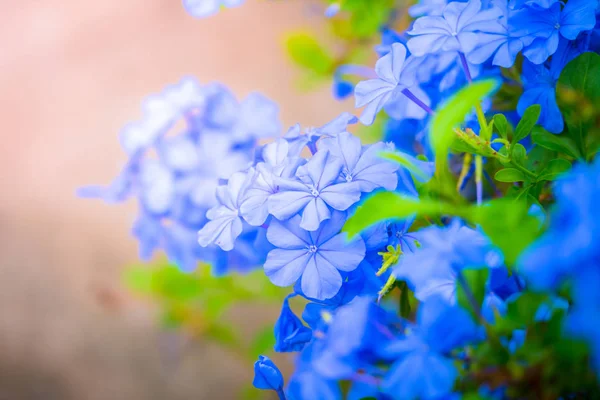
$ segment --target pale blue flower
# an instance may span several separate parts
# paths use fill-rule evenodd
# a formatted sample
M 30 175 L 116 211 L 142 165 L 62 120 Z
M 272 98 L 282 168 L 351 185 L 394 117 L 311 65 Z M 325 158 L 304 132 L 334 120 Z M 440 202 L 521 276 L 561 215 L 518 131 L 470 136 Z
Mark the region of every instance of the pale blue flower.
M 341 178 L 348 182 L 357 182 L 362 192 L 370 192 L 378 188 L 383 188 L 387 190 L 395 190 L 398 182 L 396 173 L 398 165 L 382 158 L 381 153 L 385 151 L 393 151 L 393 147 L 381 142 L 368 146 L 363 147 L 359 138 L 347 132 L 341 132 L 335 136 L 322 139 L 318 147 L 329 150 L 331 154 L 343 160 L 343 168 L 341 172 Z
M 296 173 L 298 180 L 278 178 L 274 179 L 279 188 L 278 192 L 271 195 L 268 200 L 268 212 L 280 220 L 286 220 L 300 212 L 302 216 L 300 228 L 312 231 L 317 230 L 322 222 L 330 218 L 332 209 L 342 211 L 346 210 L 360 199 L 360 186 L 354 182 L 338 182 L 343 166 L 342 160 L 333 156 L 326 150 L 319 150 L 307 164 L 299 167 Z
M 276 178 L 283 178 L 290 179 L 295 175 L 297 168 L 305 162 L 303 158 L 289 156 L 289 143 L 284 139 L 278 139 L 278 140 L 265 146 L 262 151 L 262 159 L 265 161 L 258 163 L 252 177 L 250 183 L 240 207 L 240 212 L 243 217 L 250 225 L 259 226 L 265 223 L 269 215 L 268 206 L 268 200 L 271 195 L 279 191 L 279 187 L 276 182 Z
M 468 54 L 478 46 L 483 45 L 488 38 L 479 32 L 500 30 L 498 21 L 503 12 L 497 8 L 482 10 L 481 0 L 471 0 L 467 3 L 451 2 L 444 10 L 442 16 L 427 16 L 417 19 L 408 34 L 412 36 L 407 45 L 412 55 L 421 56 L 431 53 L 437 53 L 445 51 L 453 51 Z
M 227 186 L 221 186 L 217 188 L 217 197 L 220 204 L 212 208 L 207 213 L 207 217 L 210 221 L 198 232 L 198 240 L 200 245 L 204 247 L 214 243 L 226 251 L 233 250 L 235 239 L 242 233 L 242 220 L 239 214 L 239 209 L 248 184 L 248 174 L 244 173 L 234 173 L 229 180 Z
M 202 88 L 194 78 L 187 77 L 175 84 L 167 86 L 161 93 L 151 95 L 145 99 L 142 105 L 143 117 L 141 121 L 129 123 L 121 132 L 121 145 L 130 156 L 151 146 L 174 125 L 176 121 L 192 111 L 203 109 L 206 103 L 206 96 Z
M 368 125 L 372 124 L 377 113 L 382 109 L 391 104 L 392 113 L 396 113 L 399 117 L 416 118 L 422 119 L 427 115 L 427 111 L 423 109 L 423 105 L 413 104 L 413 102 L 420 100 L 427 107 L 430 101 L 423 92 L 415 86 L 418 60 L 411 58 L 407 58 L 407 51 L 405 46 L 399 43 L 394 43 L 390 52 L 379 59 L 375 66 L 375 72 L 378 78 L 360 82 L 355 89 L 355 106 L 359 108 L 365 106 L 360 119 L 363 124 Z M 415 89 L 421 97 L 412 93 Z
M 189 14 L 195 17 L 202 18 L 207 17 L 213 15 L 219 11 L 222 6 L 229 7 L 235 7 L 240 5 L 244 3 L 244 0 L 183 0 L 184 7 Z
M 267 238 L 277 248 L 269 252 L 264 267 L 265 273 L 274 285 L 281 286 L 290 286 L 300 279 L 301 291 L 308 297 L 320 300 L 329 299 L 336 295 L 342 286 L 343 281 L 340 271 L 347 272 L 355 270 L 365 256 L 365 245 L 361 237 L 348 243 L 345 235 L 340 233 L 342 227 L 345 222 L 346 216 L 344 212 L 334 212 L 330 220 L 325 222 L 318 231 L 310 232 L 300 229 L 300 217 L 297 216 L 283 222 L 272 220 L 267 232 Z

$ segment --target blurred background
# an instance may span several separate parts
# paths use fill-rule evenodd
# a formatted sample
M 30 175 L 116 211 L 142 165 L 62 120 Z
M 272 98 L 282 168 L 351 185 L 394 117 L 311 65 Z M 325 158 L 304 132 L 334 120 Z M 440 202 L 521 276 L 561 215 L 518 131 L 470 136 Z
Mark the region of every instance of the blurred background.
M 304 125 L 321 125 L 352 105 L 334 100 L 327 85 L 305 93 L 296 88 L 297 71 L 285 55 L 282 43 L 283 33 L 301 28 L 323 31 L 322 9 L 306 1 L 248 0 L 243 7 L 225 10 L 210 19 L 197 20 L 186 14 L 179 0 L 114 0 L 92 1 L 70 0 L 0 0 L 0 107 L 2 117 L 0 232 L 0 400 L 52 399 L 238 399 L 240 385 L 252 381 L 252 365 L 211 342 L 194 341 L 160 328 L 154 303 L 131 293 L 122 283 L 123 268 L 137 262 L 137 244 L 129 231 L 135 215 L 134 201 L 117 207 L 75 197 L 76 187 L 93 183 L 108 183 L 119 171 L 126 158 L 119 145 L 117 133 L 126 122 L 139 118 L 141 99 L 186 75 L 195 75 L 200 82 L 223 81 L 240 97 L 257 90 L 279 103 L 284 127 L 300 121 Z M 278 306 L 271 309 L 251 307 L 234 315 L 249 332 L 258 319 L 273 324 L 279 312 Z

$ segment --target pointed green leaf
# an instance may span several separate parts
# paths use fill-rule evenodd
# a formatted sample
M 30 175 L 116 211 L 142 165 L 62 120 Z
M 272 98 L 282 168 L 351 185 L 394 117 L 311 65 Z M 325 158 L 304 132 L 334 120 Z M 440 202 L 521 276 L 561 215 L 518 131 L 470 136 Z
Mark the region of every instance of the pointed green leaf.
M 568 134 L 575 142 L 578 148 L 584 157 L 588 156 L 587 139 L 589 129 L 593 126 L 597 112 L 597 106 L 600 101 L 600 55 L 592 52 L 587 52 L 580 55 L 568 63 L 562 71 L 557 87 L 562 110 L 568 130 Z
M 531 132 L 533 128 L 536 124 L 539 118 L 541 111 L 541 105 L 535 104 L 525 110 L 525 111 L 515 130 L 512 141 L 515 144 L 526 137 Z
M 506 118 L 503 114 L 496 114 L 493 118 L 494 127 L 496 131 L 500 136 L 500 137 L 504 139 L 508 139 L 509 128 L 510 128 L 509 124 Z
M 472 111 L 476 104 L 496 90 L 499 83 L 495 80 L 484 80 L 472 84 L 462 89 L 437 110 L 432 122 L 431 137 L 432 146 L 436 155 L 436 170 L 442 173 L 441 171 L 447 171 L 448 165 L 447 157 L 451 145 L 455 137 L 454 129 L 460 126 L 464 121 L 468 113 Z
M 512 160 L 516 163 L 520 165 L 525 166 L 526 164 L 527 154 L 526 150 L 524 146 L 518 143 L 511 147 L 512 155 Z
M 571 169 L 571 163 L 564 159 L 555 159 L 551 160 L 544 170 L 541 172 L 538 178 L 538 181 L 544 180 L 551 181 L 557 178 L 561 174 Z
M 495 179 L 500 182 L 514 182 L 525 181 L 525 176 L 522 172 L 517 169 L 513 168 L 506 168 L 498 171 L 495 175 Z
M 433 216 L 438 216 L 447 214 L 461 216 L 470 216 L 470 209 L 445 203 L 428 200 L 420 200 L 396 193 L 392 192 L 378 192 L 367 199 L 346 222 L 343 229 L 351 237 L 353 237 L 365 229 L 381 221 L 390 219 L 401 218 L 405 218 L 414 214 Z
M 547 149 L 560 152 L 575 158 L 581 158 L 581 155 L 573 140 L 563 135 L 555 135 L 550 133 L 540 126 L 536 126 L 532 132 L 532 141 L 536 144 Z

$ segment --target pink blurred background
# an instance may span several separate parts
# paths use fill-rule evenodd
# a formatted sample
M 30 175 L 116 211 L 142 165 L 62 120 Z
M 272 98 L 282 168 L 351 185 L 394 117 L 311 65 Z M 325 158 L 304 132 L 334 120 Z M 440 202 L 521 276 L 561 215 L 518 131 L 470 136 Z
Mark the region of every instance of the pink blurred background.
M 0 107 L 2 119 L 0 227 L 0 400 L 41 399 L 112 399 L 236 399 L 240 383 L 252 380 L 252 365 L 243 365 L 232 355 L 210 343 L 193 343 L 174 367 L 166 368 L 159 346 L 166 340 L 160 331 L 152 304 L 129 295 L 120 281 L 123 268 L 137 260 L 137 244 L 129 233 L 134 216 L 135 204 L 116 206 L 75 198 L 76 187 L 92 183 L 109 183 L 125 160 L 117 139 L 118 130 L 128 121 L 138 118 L 141 99 L 186 75 L 195 75 L 201 82 L 222 81 L 241 97 L 257 89 L 280 104 L 283 124 L 320 125 L 351 106 L 333 101 L 328 86 L 308 93 L 299 92 L 295 84 L 298 72 L 285 57 L 282 42 L 284 32 L 305 27 L 323 33 L 323 20 L 307 1 L 248 0 L 245 6 L 224 11 L 210 19 L 198 20 L 186 15 L 179 0 L 0 0 L 0 50 Z M 264 318 L 275 320 L 277 310 Z

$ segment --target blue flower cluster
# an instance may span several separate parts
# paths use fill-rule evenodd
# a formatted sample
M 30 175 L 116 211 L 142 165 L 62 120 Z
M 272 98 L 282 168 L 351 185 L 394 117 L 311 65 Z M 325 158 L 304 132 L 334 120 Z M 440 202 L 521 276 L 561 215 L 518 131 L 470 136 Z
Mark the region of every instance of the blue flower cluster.
M 417 18 L 409 30 L 401 34 L 385 30 L 378 51 L 381 57 L 375 67 L 375 73 L 371 79 L 358 83 L 355 89 L 356 107 L 365 107 L 360 118 L 364 124 L 372 124 L 376 115 L 382 109 L 395 121 L 390 124 L 391 129 L 397 132 L 407 128 L 426 130 L 426 118 L 432 113 L 432 109 L 473 79 L 492 76 L 500 78 L 499 67 L 511 68 L 520 52 L 525 57 L 522 77 L 523 91 L 517 110 L 521 116 L 526 108 L 534 104 L 542 105 L 541 125 L 551 132 L 560 133 L 563 129 L 563 119 L 556 102 L 555 88 L 560 73 L 567 63 L 582 52 L 594 50 L 590 38 L 599 27 L 596 16 L 598 5 L 597 0 L 569 0 L 566 4 L 557 0 L 538 1 L 476 0 L 446 2 L 448 1 L 422 1 L 410 9 L 411 15 Z M 510 85 L 515 83 L 504 78 Z M 341 85 L 340 80 L 336 80 L 336 85 Z
M 585 339 L 592 344 L 594 362 L 600 371 L 600 327 L 597 322 L 597 316 L 600 311 L 600 301 L 598 289 L 600 284 L 600 226 L 599 210 L 595 207 L 596 196 L 600 195 L 600 159 L 591 165 L 579 164 L 571 173 L 560 178 L 555 184 L 554 191 L 557 201 L 552 211 L 548 230 L 521 258 L 519 268 L 533 288 L 540 291 L 556 291 L 565 283 L 572 285 L 573 298 L 567 328 L 573 336 Z
M 265 274 L 275 286 L 291 287 L 274 327 L 275 352 L 298 353 L 294 371 L 285 385 L 283 374 L 269 358 L 261 355 L 254 365 L 254 387 L 275 392 L 279 399 L 391 399 L 526 398 L 533 384 L 542 387 L 539 398 L 572 398 L 581 388 L 565 385 L 542 390 L 558 377 L 551 355 L 574 352 L 582 383 L 592 381 L 600 394 L 596 373 L 600 370 L 600 330 L 596 321 L 600 308 L 600 218 L 593 201 L 600 192 L 600 160 L 587 164 L 593 153 L 576 160 L 576 151 L 559 155 L 560 149 L 572 143 L 566 135 L 547 135 L 545 144 L 527 152 L 512 133 L 496 140 L 505 146 L 503 156 L 489 161 L 503 164 L 511 190 L 532 197 L 522 213 L 516 207 L 497 217 L 508 221 L 507 226 L 484 218 L 497 203 L 471 208 L 460 196 L 428 189 L 437 166 L 428 140 L 429 124 L 437 107 L 475 79 L 493 77 L 518 90 L 511 123 L 531 105 L 541 105 L 539 124 L 552 133 L 563 133 L 565 123 L 556 99 L 556 84 L 566 64 L 584 52 L 600 50 L 599 0 L 422 0 L 408 9 L 414 20 L 406 33 L 384 28 L 375 69 L 343 64 L 335 73 L 334 92 L 338 98 L 354 94 L 357 107 L 364 107 L 359 118 L 346 112 L 321 127 L 303 129 L 297 124 L 282 135 L 276 105 L 256 93 L 239 102 L 223 85 L 201 85 L 189 77 L 146 100 L 143 119 L 124 128 L 120 140 L 130 160 L 111 186 L 82 188 L 81 195 L 116 203 L 135 196 L 141 211 L 133 230 L 146 260 L 159 248 L 184 270 L 192 270 L 201 262 L 210 263 L 217 274 L 263 266 Z M 430 203 L 455 207 L 462 218 L 430 214 L 387 218 L 390 214 L 351 238 L 342 229 L 352 214 L 361 213 L 362 201 L 383 194 L 416 205 L 418 195 L 425 193 Z M 383 109 L 388 116 L 386 137 L 392 141 L 365 145 L 348 130 L 359 121 L 370 126 Z M 477 115 L 469 116 L 464 125 L 478 130 L 488 147 L 493 131 L 484 114 L 494 107 L 490 101 L 476 105 Z M 221 5 L 236 6 L 242 1 L 183 1 L 189 12 L 200 17 L 215 12 Z M 529 239 L 529 247 L 497 235 L 498 225 L 524 231 L 500 233 Z M 477 167 L 481 180 L 482 156 L 473 152 L 478 161 L 459 176 L 458 190 Z M 326 15 L 333 18 L 345 2 L 333 2 Z M 592 349 L 590 359 L 574 345 L 580 340 Z M 572 161 L 576 166 L 551 186 L 547 183 L 569 168 Z M 355 86 L 346 77 L 354 74 L 366 78 Z M 305 304 L 301 317 L 293 312 L 294 302 Z M 546 216 L 542 204 L 554 202 L 553 210 Z M 528 171 L 536 163 L 548 165 L 548 169 Z M 508 242 L 518 249 L 518 257 L 506 250 Z M 467 165 L 474 157 L 469 153 L 464 159 Z
M 267 242 L 264 230 L 241 222 L 228 214 L 228 210 L 235 209 L 245 176 L 236 173 L 255 163 L 253 153 L 260 149 L 259 140 L 278 136 L 281 128 L 278 118 L 278 107 L 260 94 L 252 93 L 240 103 L 228 89 L 219 84 L 201 85 L 193 78 L 186 78 L 158 93 L 147 98 L 143 105 L 143 118 L 126 126 L 121 133 L 121 145 L 130 158 L 123 170 L 111 185 L 104 187 L 95 186 L 82 188 L 79 192 L 82 197 L 100 198 L 112 203 L 136 197 L 139 203 L 139 214 L 132 231 L 140 243 L 140 257 L 148 261 L 157 249 L 163 249 L 171 261 L 187 271 L 195 269 L 199 262 L 210 263 L 218 275 L 231 268 L 244 270 L 263 263 L 267 253 L 255 250 L 264 248 Z M 206 224 L 207 218 L 214 220 L 226 220 L 231 222 L 228 227 L 232 232 L 219 232 L 213 241 L 222 246 L 198 247 L 197 231 Z M 243 237 L 234 251 L 226 241 L 227 235 L 232 235 Z M 223 181 L 228 181 L 227 187 L 218 187 Z
M 268 245 L 263 249 L 268 253 L 263 267 L 272 284 L 282 287 L 296 285 L 296 291 L 311 299 L 326 300 L 336 296 L 349 276 L 366 268 L 374 273 L 376 266 L 366 265 L 370 256 L 384 249 L 388 239 L 382 235 L 376 241 L 371 238 L 366 241 L 361 238 L 348 242 L 341 230 L 347 218 L 348 210 L 360 201 L 362 197 L 378 189 L 395 190 L 399 186 L 398 165 L 380 158 L 380 153 L 394 148 L 384 143 L 363 146 L 358 138 L 347 131 L 348 124 L 355 123 L 356 118 L 346 113 L 320 128 L 309 128 L 303 134 L 299 125 L 294 126 L 281 138 L 264 146 L 261 153 L 249 167 L 233 175 L 226 186 L 217 188 L 218 204 L 207 212 L 208 221 L 199 232 L 199 243 L 203 246 L 216 245 L 227 251 L 237 248 L 243 224 L 262 230 L 266 235 Z

